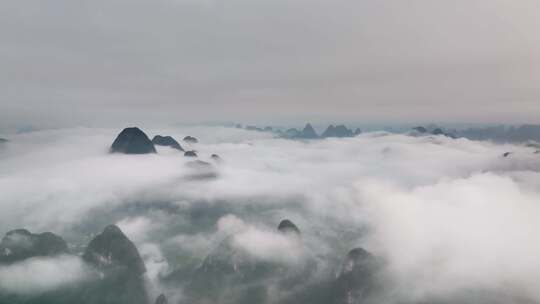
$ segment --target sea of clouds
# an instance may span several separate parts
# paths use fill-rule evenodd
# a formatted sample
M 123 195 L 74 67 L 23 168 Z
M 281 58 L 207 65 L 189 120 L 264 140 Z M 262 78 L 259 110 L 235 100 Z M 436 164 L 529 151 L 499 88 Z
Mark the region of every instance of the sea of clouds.
M 213 163 L 215 176 L 197 178 L 197 169 L 186 165 L 189 159 L 173 149 L 160 146 L 156 155 L 132 155 L 108 154 L 108 148 L 121 129 L 76 128 L 38 131 L 10 136 L 10 142 L 0 147 L 0 235 L 16 228 L 26 228 L 33 232 L 51 231 L 65 237 L 74 252 L 81 252 L 92 236 L 111 223 L 116 223 L 137 246 L 148 268 L 149 286 L 156 293 L 160 291 L 159 279 L 177 269 L 197 265 L 225 239 L 231 237 L 233 247 L 257 259 L 293 266 L 308 255 L 318 261 L 321 272 L 335 272 L 349 250 L 360 245 L 384 260 L 389 301 L 419 301 L 426 298 L 443 297 L 467 290 L 490 290 L 507 295 L 540 301 L 540 156 L 529 147 L 432 136 L 418 137 L 380 132 L 366 133 L 354 138 L 297 141 L 275 138 L 272 134 L 231 128 L 201 127 L 143 127 L 150 138 L 158 134 L 172 136 L 179 140 L 187 135 L 198 137 L 199 144 L 181 143 L 184 148 L 197 150 L 199 159 Z M 84 268 L 71 258 L 60 257 L 54 260 L 32 260 L 16 266 L 0 267 L 0 287 L 15 292 L 53 288 L 85 275 Z M 291 219 L 302 231 L 301 243 L 284 237 L 275 230 L 283 218 Z M 224 160 L 216 164 L 209 157 L 215 152 Z M 513 152 L 509 157 L 502 157 L 504 152 Z M 45 281 L 31 278 L 52 278 Z

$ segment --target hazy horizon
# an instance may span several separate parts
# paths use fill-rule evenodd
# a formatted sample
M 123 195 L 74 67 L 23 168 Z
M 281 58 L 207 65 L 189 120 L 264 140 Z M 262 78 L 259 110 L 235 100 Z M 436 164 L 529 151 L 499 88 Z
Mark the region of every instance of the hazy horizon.
M 540 304 L 540 7 L 538 0 L 0 0 L 0 304 L 456 304 Z

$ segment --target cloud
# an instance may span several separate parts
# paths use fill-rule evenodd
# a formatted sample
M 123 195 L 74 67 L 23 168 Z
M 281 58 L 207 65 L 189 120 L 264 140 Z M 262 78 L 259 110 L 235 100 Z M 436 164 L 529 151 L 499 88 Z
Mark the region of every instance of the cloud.
M 287 235 L 279 233 L 276 228 L 272 230 L 257 228 L 256 226 L 250 225 L 233 215 L 228 215 L 219 219 L 218 224 L 218 232 L 232 236 L 231 245 L 235 248 L 258 260 L 269 262 L 292 264 L 301 262 L 304 255 L 301 239 L 293 235 Z
M 415 187 L 411 189 L 390 185 L 380 181 L 367 180 L 358 185 L 359 200 L 365 203 L 363 210 L 373 229 L 371 236 L 372 246 L 389 260 L 389 270 L 405 291 L 416 301 L 427 295 L 446 295 L 466 289 L 520 291 L 538 298 L 537 290 L 540 286 L 534 278 L 540 274 L 540 265 L 535 258 L 540 252 L 537 233 L 538 223 L 535 219 L 540 209 L 538 203 L 539 193 L 524 189 L 510 177 L 491 173 L 479 173 L 469 177 L 442 181 L 431 185 Z
M 148 234 L 154 229 L 157 223 L 154 222 L 150 219 L 146 217 L 136 217 L 132 218 L 126 218 L 122 220 L 116 224 L 124 233 L 128 238 L 134 242 L 140 242 L 145 240 L 148 238 Z
M 191 173 L 185 165 L 188 160 L 171 149 L 160 148 L 158 155 L 107 155 L 107 150 L 119 130 L 82 128 L 41 131 L 14 136 L 0 158 L 0 233 L 23 226 L 34 232 L 52 231 L 79 245 L 85 245 L 89 236 L 98 232 L 107 224 L 116 222 L 136 244 L 146 261 L 155 293 L 161 289 L 158 278 L 177 269 L 192 270 L 226 237 L 230 237 L 235 248 L 257 259 L 279 263 L 294 263 L 308 254 L 317 261 L 317 276 L 334 276 L 347 252 L 357 246 L 365 247 L 385 260 L 385 277 L 397 300 L 427 300 L 472 289 L 493 290 L 540 300 L 536 278 L 540 273 L 540 263 L 534 259 L 540 252 L 536 235 L 540 218 L 537 203 L 540 198 L 540 160 L 532 148 L 431 136 L 415 137 L 385 133 L 366 133 L 354 138 L 302 142 L 271 138 L 269 134 L 219 127 L 144 127 L 150 137 L 156 134 L 171 135 L 179 139 L 186 135 L 196 136 L 201 142 L 193 146 L 199 153 L 199 159 L 209 161 L 211 153 L 218 153 L 224 162 L 214 165 L 220 176 L 211 180 L 189 180 L 184 177 Z M 276 226 L 285 218 L 291 219 L 302 231 L 301 243 L 277 233 Z M 12 273 L 30 273 L 28 266 L 20 266 Z M 65 266 L 52 263 L 37 267 L 52 269 Z M 500 156 L 507 151 L 514 152 L 508 159 Z M 18 285 L 7 282 L 12 290 Z M 58 278 L 59 285 L 68 279 Z
M 223 233 L 227 235 L 239 233 L 240 232 L 247 229 L 247 225 L 244 221 L 233 215 L 230 214 L 220 218 L 217 223 L 217 227 L 218 231 Z
M 89 277 L 89 271 L 79 257 L 69 256 L 60 256 L 52 258 L 33 258 L 8 266 L 0 266 L 0 290 L 4 292 L 18 294 L 37 294 L 78 283 Z
M 234 246 L 243 250 L 263 261 L 284 262 L 300 262 L 303 254 L 301 244 L 298 239 L 291 236 L 282 235 L 272 231 L 259 230 L 251 228 L 246 231 L 234 236 L 233 241 Z

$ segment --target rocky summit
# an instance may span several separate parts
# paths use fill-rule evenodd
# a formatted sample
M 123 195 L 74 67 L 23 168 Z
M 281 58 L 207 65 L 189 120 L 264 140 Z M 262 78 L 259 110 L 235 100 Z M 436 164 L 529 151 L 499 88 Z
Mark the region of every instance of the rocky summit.
M 184 151 L 180 144 L 172 137 L 170 136 L 166 136 L 156 135 L 152 140 L 153 145 L 166 146 L 176 149 L 180 151 Z
M 88 245 L 83 255 L 84 260 L 100 269 L 122 268 L 131 272 L 141 274 L 147 271 L 143 261 L 140 256 L 138 251 L 134 244 L 130 241 L 118 227 L 114 225 L 110 225 L 105 228 L 103 232 L 95 237 Z
M 168 304 L 168 301 L 165 295 L 164 294 L 160 294 L 156 299 L 155 304 Z
M 192 136 L 187 136 L 183 138 L 183 141 L 189 143 L 198 143 L 198 139 Z
M 418 127 L 414 127 L 413 130 L 414 131 L 419 132 L 417 133 L 422 133 L 422 134 L 427 132 L 427 129 L 425 127 L 421 126 L 416 126 Z
M 66 253 L 68 252 L 68 247 L 66 242 L 60 237 L 50 232 L 47 232 L 39 234 L 34 234 L 25 229 L 17 229 L 8 232 L 2 239 L 0 243 L 0 263 L 11 263 L 20 261 L 28 258 L 37 257 L 53 256 Z
M 303 130 L 297 135 L 298 138 L 307 139 L 315 139 L 319 137 L 314 129 L 310 123 L 307 123 Z
M 334 284 L 335 299 L 337 303 L 359 303 L 363 301 L 367 301 L 376 291 L 378 286 L 377 285 L 376 276 L 379 264 L 376 258 L 369 252 L 362 248 L 353 248 L 347 255 L 343 263 L 341 271 Z
M 298 129 L 294 128 L 290 128 L 286 130 L 282 133 L 282 135 L 283 137 L 288 138 L 297 138 L 300 134 L 301 133 Z
M 195 151 L 189 150 L 191 151 L 186 151 L 184 154 L 185 157 L 197 157 L 197 153 Z
M 444 131 L 440 128 L 435 128 L 437 129 L 434 129 L 431 133 L 434 135 L 445 135 Z
M 321 136 L 322 137 L 326 138 L 331 137 L 352 137 L 354 136 L 354 132 L 346 127 L 345 125 L 336 125 L 338 126 L 329 125 L 326 130 L 325 130 Z
M 153 143 L 143 131 L 136 127 L 131 127 L 123 129 L 113 143 L 110 149 L 111 153 L 138 154 L 157 153 Z
M 24 229 L 19 229 L 8 232 L 0 244 L 2 255 L 0 264 L 7 263 L 17 263 L 25 259 L 37 257 L 50 257 L 62 254 L 59 259 L 67 258 L 70 254 L 72 259 L 80 259 L 86 263 L 84 280 L 74 280 L 74 282 L 38 293 L 27 292 L 13 295 L 0 287 L 0 303 L 20 304 L 24 303 L 49 304 L 147 304 L 154 302 L 149 300 L 146 288 L 145 277 L 146 268 L 135 246 L 122 232 L 118 227 L 111 225 L 105 228 L 103 232 L 92 239 L 82 257 L 68 251 L 68 246 L 62 238 L 49 232 L 38 234 L 33 234 Z M 35 275 L 40 275 L 41 271 Z
M 146 267 L 136 247 L 124 234 L 116 225 L 109 225 L 103 231 L 91 240 L 81 258 L 92 268 L 99 273 L 99 276 L 83 284 L 72 296 L 73 301 L 70 303 L 100 304 L 105 303 L 116 304 L 149 304 L 150 302 L 145 284 L 145 279 Z
M 300 231 L 298 227 L 291 221 L 287 219 L 284 219 L 279 223 L 278 228 L 277 228 L 279 232 L 287 234 L 291 233 L 294 234 L 300 235 Z

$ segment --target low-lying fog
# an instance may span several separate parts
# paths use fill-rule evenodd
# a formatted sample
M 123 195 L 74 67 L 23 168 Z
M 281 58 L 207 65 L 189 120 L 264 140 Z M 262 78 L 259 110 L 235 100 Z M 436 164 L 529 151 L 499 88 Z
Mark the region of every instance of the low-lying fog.
M 181 299 L 183 290 L 163 285 L 159 279 L 175 271 L 195 267 L 227 237 L 232 237 L 231 245 L 257 259 L 295 265 L 306 253 L 315 258 L 319 268 L 308 280 L 337 271 L 348 251 L 361 246 L 385 261 L 384 275 L 388 288 L 386 302 L 419 301 L 433 297 L 443 297 L 467 290 L 491 290 L 507 295 L 540 302 L 540 157 L 532 148 L 434 136 L 417 137 L 384 133 L 366 133 L 353 138 L 300 141 L 274 138 L 272 134 L 223 127 L 155 128 L 141 126 L 148 136 L 171 135 L 179 141 L 186 135 L 198 137 L 199 144 L 180 143 L 185 148 L 197 150 L 200 160 L 212 162 L 216 175 L 199 176 L 197 170 L 185 165 L 190 160 L 171 148 L 157 146 L 158 154 L 140 155 L 108 154 L 108 148 L 121 129 L 95 129 L 81 128 L 39 131 L 11 136 L 8 143 L 0 146 L 0 236 L 15 228 L 25 228 L 33 232 L 51 231 L 65 238 L 74 252 L 82 252 L 89 239 L 109 224 L 116 223 L 136 245 L 145 261 L 152 291 L 157 294 L 166 291 Z M 62 256 L 0 267 L 0 288 L 17 293 L 29 293 L 54 287 L 85 276 L 85 266 L 72 257 Z M 287 217 L 301 229 L 303 246 L 276 233 L 277 224 Z M 223 159 L 218 164 L 209 159 L 214 152 Z M 509 157 L 503 157 L 504 152 L 513 152 Z

